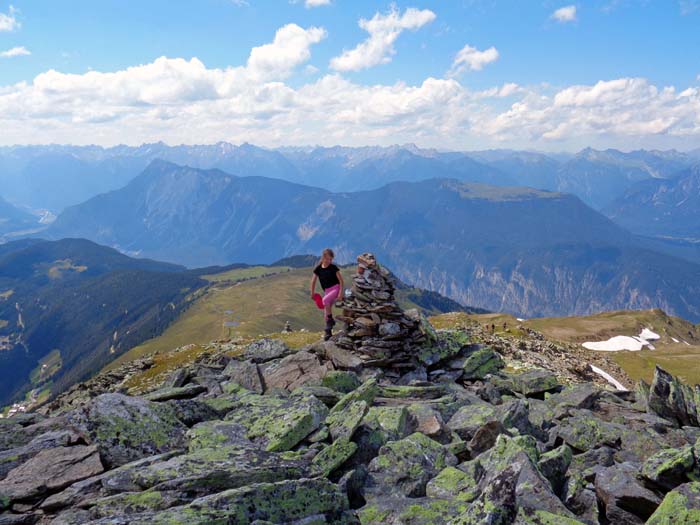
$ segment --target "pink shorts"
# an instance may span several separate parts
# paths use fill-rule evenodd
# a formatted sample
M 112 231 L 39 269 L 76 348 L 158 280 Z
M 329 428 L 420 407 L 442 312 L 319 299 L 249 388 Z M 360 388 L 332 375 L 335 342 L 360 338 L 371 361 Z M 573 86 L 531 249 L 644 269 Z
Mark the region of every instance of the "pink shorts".
M 336 301 L 339 295 L 340 291 L 340 286 L 341 285 L 337 284 L 325 290 L 324 291 L 324 295 L 322 299 L 323 305 L 326 306 L 333 305 Z

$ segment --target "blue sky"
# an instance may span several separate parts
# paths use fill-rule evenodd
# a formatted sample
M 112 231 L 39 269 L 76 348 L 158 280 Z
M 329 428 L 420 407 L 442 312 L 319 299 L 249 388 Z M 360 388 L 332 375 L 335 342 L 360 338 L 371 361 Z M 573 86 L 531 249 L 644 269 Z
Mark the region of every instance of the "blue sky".
M 575 149 L 586 146 L 685 148 L 700 147 L 700 1 L 605 0 L 580 2 L 475 0 L 404 2 L 372 2 L 360 0 L 315 0 L 320 6 L 282 0 L 116 1 L 0 0 L 0 144 L 38 142 L 113 143 L 158 140 L 181 142 L 248 141 L 264 145 L 299 144 L 379 144 L 410 142 L 449 149 L 492 147 L 522 147 L 551 150 Z M 252 49 L 273 42 L 279 30 L 278 45 L 261 50 L 264 73 L 247 66 Z M 359 25 L 374 18 L 375 33 Z

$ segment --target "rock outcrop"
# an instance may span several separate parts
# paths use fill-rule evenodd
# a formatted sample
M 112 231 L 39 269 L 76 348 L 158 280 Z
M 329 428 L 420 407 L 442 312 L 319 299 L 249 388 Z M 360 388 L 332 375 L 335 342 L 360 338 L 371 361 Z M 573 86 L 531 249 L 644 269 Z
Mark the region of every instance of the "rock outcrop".
M 80 525 L 153 524 L 256 524 L 507 525 L 700 524 L 700 430 L 694 390 L 658 368 L 651 386 L 618 392 L 591 383 L 573 367 L 556 370 L 528 365 L 530 347 L 485 346 L 470 330 L 434 331 L 419 317 L 415 324 L 399 322 L 402 344 L 380 359 L 365 348 L 380 339 L 379 331 L 345 336 L 353 343 L 340 346 L 341 341 L 320 342 L 296 351 L 277 340 L 262 339 L 232 354 L 225 345 L 186 368 L 176 370 L 161 386 L 141 396 L 124 394 L 122 374 L 93 379 L 94 391 L 84 386 L 53 402 L 43 414 L 31 413 L 0 421 L 0 524 Z M 357 296 L 349 331 L 377 313 L 380 326 L 406 315 L 393 307 L 382 313 L 362 311 Z

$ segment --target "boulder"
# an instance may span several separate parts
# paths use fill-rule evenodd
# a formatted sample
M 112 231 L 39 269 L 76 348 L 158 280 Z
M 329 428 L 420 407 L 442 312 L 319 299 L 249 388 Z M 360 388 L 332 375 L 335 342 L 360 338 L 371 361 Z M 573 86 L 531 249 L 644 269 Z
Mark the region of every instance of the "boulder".
M 503 360 L 499 354 L 489 348 L 484 348 L 476 351 L 467 357 L 463 365 L 463 378 L 467 380 L 483 379 L 488 375 L 496 373 L 505 366 Z
M 697 467 L 693 447 L 688 445 L 679 449 L 668 449 L 660 451 L 647 459 L 644 463 L 641 472 L 643 476 L 657 486 L 668 491 L 683 483 L 690 481 L 689 477 L 694 477 L 697 473 Z
M 8 473 L 13 469 L 37 454 L 42 450 L 56 447 L 67 446 L 84 443 L 83 437 L 72 428 L 68 428 L 63 430 L 57 430 L 49 431 L 34 438 L 27 444 L 19 447 L 0 452 L 0 480 L 5 478 Z
M 621 463 L 602 469 L 595 477 L 595 489 L 599 500 L 604 507 L 607 518 L 611 523 L 629 524 L 642 523 L 650 517 L 661 502 L 661 498 L 654 492 L 643 486 L 638 480 L 638 468 L 631 463 Z
M 148 401 L 142 398 L 126 396 L 122 394 L 108 393 L 96 397 L 87 406 L 77 410 L 69 415 L 70 422 L 90 437 L 97 446 L 105 466 L 111 468 L 124 464 L 137 459 L 179 448 L 184 445 L 184 433 L 186 428 L 177 418 L 173 408 L 165 404 Z
M 44 449 L 31 459 L 9 472 L 5 479 L 0 482 L 0 502 L 5 502 L 5 506 L 12 501 L 31 500 L 51 492 L 56 492 L 79 480 L 101 473 L 104 469 L 96 446 L 77 445 L 69 447 L 58 447 L 50 449 Z
M 696 393 L 689 387 L 657 365 L 655 369 L 653 380 L 650 388 L 648 400 L 648 410 L 661 417 L 675 422 L 680 426 L 698 426 L 698 413 L 695 401 Z
M 229 490 L 197 499 L 188 505 L 163 511 L 154 515 L 154 520 L 134 521 L 134 525 L 150 525 L 154 523 L 185 523 L 189 524 L 224 523 L 248 524 L 269 522 L 274 523 L 318 523 L 337 522 L 348 508 L 347 496 L 339 491 L 337 486 L 324 479 L 303 479 L 270 483 L 254 483 L 244 487 Z
M 561 386 L 555 374 L 551 371 L 543 369 L 533 369 L 520 373 L 511 375 L 510 378 L 512 382 L 512 390 L 525 396 L 535 396 L 557 389 Z
M 351 441 L 345 440 L 338 440 L 323 449 L 313 458 L 311 468 L 313 473 L 327 477 L 349 459 L 350 459 L 357 449 L 357 444 Z
M 248 360 L 244 361 L 240 361 L 232 359 L 224 370 L 223 374 L 231 380 L 237 383 L 244 388 L 251 391 L 259 394 L 263 394 L 264 388 L 262 378 L 260 374 L 258 366 L 252 361 Z
M 266 450 L 275 452 L 289 450 L 319 427 L 328 414 L 328 409 L 324 404 L 313 396 L 284 398 L 270 395 L 259 395 L 250 393 L 242 396 L 237 400 L 225 420 L 241 424 L 246 430 L 246 437 L 265 446 Z
M 159 401 L 159 402 L 177 399 L 190 399 L 207 390 L 205 386 L 193 384 L 183 386 L 162 388 L 142 396 L 149 401 Z
M 424 497 L 427 483 L 447 466 L 454 465 L 458 462 L 442 445 L 420 433 L 415 433 L 403 439 L 389 442 L 379 450 L 379 455 L 370 462 L 369 469 L 373 479 L 372 487 L 375 491 L 403 495 L 409 497 Z
M 479 481 L 483 474 L 483 470 L 480 464 L 476 460 L 462 465 L 458 468 L 448 466 L 438 473 L 438 475 L 429 481 L 426 486 L 426 495 L 432 498 L 440 498 L 468 503 L 474 500 L 478 497 L 480 490 L 478 485 Z
M 341 370 L 336 370 L 330 371 L 323 377 L 321 384 L 325 387 L 330 388 L 338 392 L 345 394 L 351 392 L 360 386 L 361 382 L 358 377 L 354 372 Z
M 271 361 L 260 366 L 260 370 L 262 377 L 265 391 L 276 389 L 284 389 L 290 391 L 298 387 L 311 382 L 320 382 L 331 368 L 327 364 L 322 364 L 316 355 L 305 351 L 299 351 L 280 360 Z
M 367 413 L 368 409 L 367 403 L 362 400 L 352 402 L 340 410 L 333 410 L 328 416 L 326 422 L 331 436 L 334 441 L 342 440 L 346 441 L 350 439 L 360 424 Z
M 647 521 L 647 525 L 694 525 L 700 523 L 700 482 L 690 482 L 677 487 L 666 495 L 660 505 Z
M 177 490 L 187 492 L 191 497 L 206 495 L 259 482 L 275 482 L 280 480 L 302 478 L 306 472 L 305 464 L 297 459 L 287 459 L 277 454 L 261 450 L 250 443 L 239 442 L 234 445 L 225 445 L 214 448 L 203 448 L 162 461 L 145 464 L 139 464 L 107 473 L 102 482 L 106 490 L 111 493 L 140 491 L 150 489 L 161 491 L 166 490 Z
M 262 363 L 283 357 L 290 353 L 291 351 L 282 340 L 265 338 L 251 343 L 244 349 L 243 356 L 244 360 L 249 360 L 255 363 Z

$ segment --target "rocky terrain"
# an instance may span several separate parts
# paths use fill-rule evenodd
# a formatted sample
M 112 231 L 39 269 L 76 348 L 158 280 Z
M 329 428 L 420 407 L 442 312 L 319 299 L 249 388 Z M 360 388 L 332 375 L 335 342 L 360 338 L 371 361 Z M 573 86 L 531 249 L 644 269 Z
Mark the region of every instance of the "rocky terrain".
M 212 343 L 193 363 L 172 370 L 140 390 L 128 389 L 129 379 L 152 369 L 152 359 L 136 361 L 77 385 L 37 412 L 0 420 L 0 524 L 323 524 L 623 524 L 700 524 L 700 413 L 700 387 L 692 388 L 658 368 L 651 384 L 640 383 L 631 391 L 615 391 L 590 369 L 585 353 L 576 354 L 531 330 L 518 338 L 503 338 L 474 323 L 452 330 L 436 330 L 416 312 L 393 312 L 418 320 L 421 336 L 399 350 L 403 364 L 407 347 L 412 349 L 410 365 L 399 369 L 338 344 L 348 332 L 294 351 L 276 339 L 262 339 L 242 347 L 226 342 Z M 627 376 L 603 355 L 595 362 L 628 385 Z M 378 335 L 386 331 L 387 317 L 379 317 Z

